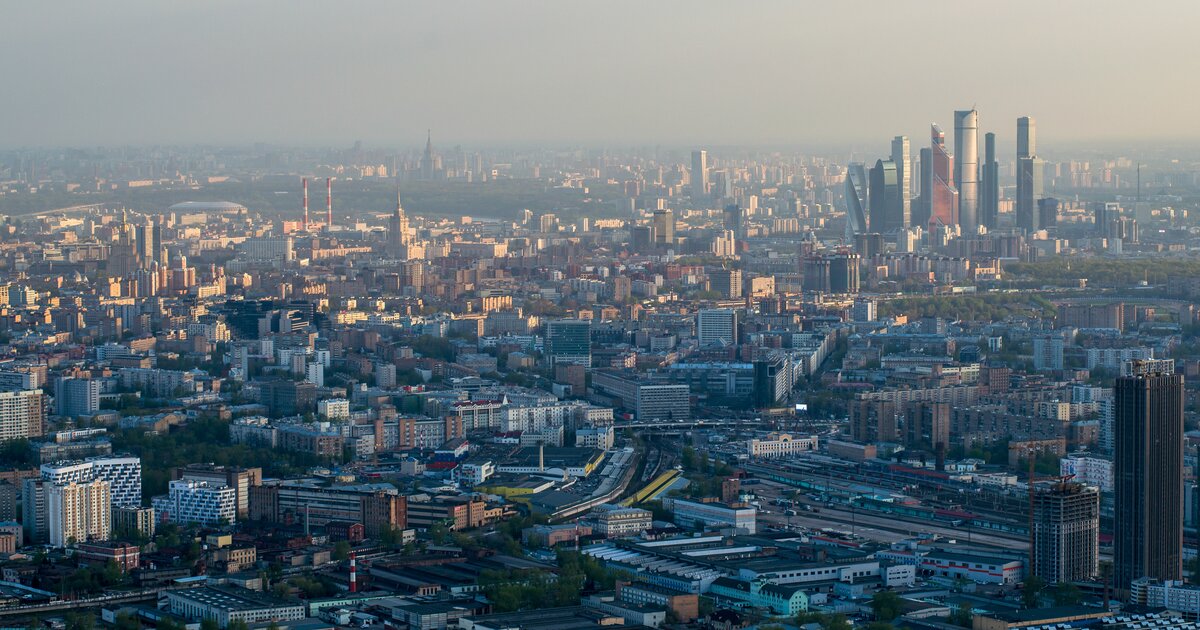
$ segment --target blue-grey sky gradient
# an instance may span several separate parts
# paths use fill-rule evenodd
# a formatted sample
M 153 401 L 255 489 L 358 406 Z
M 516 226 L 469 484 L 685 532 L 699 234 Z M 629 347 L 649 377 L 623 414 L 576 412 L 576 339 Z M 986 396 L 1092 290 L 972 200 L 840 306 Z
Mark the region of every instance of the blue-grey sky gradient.
M 1190 0 L 1155 1 L 1008 0 L 988 3 L 938 0 L 912 2 L 636 0 L 562 2 L 334 0 L 177 2 L 160 0 L 54 1 L 28 0 L 5 3 L 0 27 L 0 147 L 269 142 L 293 145 L 419 145 L 430 127 L 441 145 L 563 144 L 688 145 L 877 142 L 902 132 L 923 145 L 931 120 L 952 128 L 952 110 L 978 106 L 981 129 L 1011 140 L 1017 115 L 1036 116 L 1042 144 L 1137 139 L 1200 140 L 1200 118 L 1194 115 L 1200 69 L 1200 3 Z

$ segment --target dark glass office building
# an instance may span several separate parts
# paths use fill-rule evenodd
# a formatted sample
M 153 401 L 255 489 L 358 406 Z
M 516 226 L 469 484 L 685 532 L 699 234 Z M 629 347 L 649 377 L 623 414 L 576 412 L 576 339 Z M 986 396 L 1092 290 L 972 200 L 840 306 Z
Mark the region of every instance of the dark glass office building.
M 1180 580 L 1182 576 L 1183 515 L 1184 377 L 1173 373 L 1173 361 L 1128 361 L 1115 385 L 1114 458 L 1115 519 L 1114 524 L 1114 585 L 1119 594 L 1127 598 L 1131 582 L 1144 576 L 1162 580 Z

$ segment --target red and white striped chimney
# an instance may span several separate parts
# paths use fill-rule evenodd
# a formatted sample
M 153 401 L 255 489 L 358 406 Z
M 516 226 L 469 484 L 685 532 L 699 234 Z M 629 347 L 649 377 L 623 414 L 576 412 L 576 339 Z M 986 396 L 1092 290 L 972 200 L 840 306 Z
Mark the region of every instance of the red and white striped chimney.
M 309 215 L 308 212 L 308 194 L 307 177 L 302 178 L 303 192 L 303 216 L 302 229 L 306 231 L 308 230 Z
M 327 178 L 327 205 L 326 228 L 327 230 L 332 229 L 333 222 L 332 215 L 332 189 L 331 178 Z
M 350 562 L 349 569 L 350 570 L 349 577 L 349 591 L 356 594 L 357 590 L 356 561 L 356 554 L 352 552 L 349 557 Z

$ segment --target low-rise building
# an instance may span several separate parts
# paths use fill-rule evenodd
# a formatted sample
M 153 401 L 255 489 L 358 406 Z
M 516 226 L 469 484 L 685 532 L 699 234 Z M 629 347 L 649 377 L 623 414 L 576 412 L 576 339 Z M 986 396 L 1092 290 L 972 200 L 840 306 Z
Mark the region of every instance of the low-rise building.
M 93 565 L 104 566 L 110 561 L 114 562 L 121 572 L 126 573 L 139 567 L 140 549 L 135 545 L 114 541 L 112 542 L 99 542 L 81 543 L 76 546 L 74 555 L 79 559 L 81 565 L 86 566 Z
M 645 582 L 617 582 L 615 589 L 616 599 L 621 602 L 660 607 L 672 611 L 681 622 L 687 623 L 697 618 L 699 614 L 699 596 L 694 593 L 682 592 Z
M 818 436 L 796 436 L 784 433 L 772 432 L 763 439 L 751 439 L 747 441 L 747 455 L 751 458 L 777 458 L 794 456 L 800 453 L 813 451 L 818 448 Z
M 808 598 L 805 592 L 798 587 L 779 585 L 762 580 L 746 581 L 725 577 L 721 577 L 714 581 L 707 594 L 719 601 L 725 601 L 738 608 L 768 608 L 776 614 L 793 617 L 807 610 Z
M 1200 586 L 1192 584 L 1185 584 L 1181 581 L 1169 580 L 1158 580 L 1146 577 L 1132 581 L 1130 589 L 1130 603 L 1151 608 L 1164 608 L 1184 614 L 1188 618 L 1192 620 L 1200 619 Z
M 252 626 L 256 624 L 300 620 L 306 617 L 304 604 L 297 602 L 280 600 L 265 594 L 238 587 L 226 586 L 206 586 L 198 588 L 166 591 L 168 611 L 191 621 L 214 620 L 220 628 L 227 628 L 233 620 L 240 621 Z
M 709 502 L 702 502 L 672 497 L 663 500 L 663 507 L 672 512 L 674 522 L 682 527 L 694 527 L 706 529 L 719 528 L 740 528 L 751 534 L 756 533 L 756 509 L 749 506 L 730 506 L 715 501 Z
M 608 504 L 602 504 L 593 509 L 589 516 L 589 520 L 594 523 L 595 532 L 608 538 L 616 538 L 640 535 L 644 531 L 651 527 L 653 520 L 652 513 L 644 509 Z

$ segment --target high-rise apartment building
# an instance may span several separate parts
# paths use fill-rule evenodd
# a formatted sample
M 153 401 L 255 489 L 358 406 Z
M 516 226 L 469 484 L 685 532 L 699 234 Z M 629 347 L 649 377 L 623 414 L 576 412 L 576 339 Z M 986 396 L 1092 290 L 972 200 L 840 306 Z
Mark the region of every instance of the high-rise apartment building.
M 986 133 L 984 139 L 984 160 L 981 171 L 981 185 L 979 207 L 979 224 L 990 229 L 996 228 L 998 224 L 999 198 L 999 166 L 996 160 L 995 145 L 995 133 Z
M 118 456 L 116 457 L 97 457 L 79 461 L 63 461 L 45 464 L 40 467 L 40 474 L 42 479 L 52 484 L 61 485 L 72 483 L 85 483 L 96 480 L 102 480 L 108 482 L 112 505 L 123 507 L 136 507 L 141 505 L 142 483 L 142 469 L 140 457 Z
M 700 309 L 697 315 L 697 339 L 701 347 L 707 346 L 718 343 L 729 345 L 737 343 L 737 312 L 732 309 Z
M 576 364 L 591 367 L 591 329 L 590 322 L 586 320 L 564 319 L 546 323 L 546 337 L 545 342 L 547 355 L 551 364 Z
M 945 134 L 939 126 L 935 124 L 931 128 L 930 164 L 929 181 L 925 193 L 929 199 L 929 209 L 928 228 L 931 230 L 940 226 L 952 226 L 958 224 L 958 201 L 959 193 L 953 184 L 952 178 L 954 158 L 945 148 Z
M 49 544 L 56 547 L 64 547 L 78 542 L 101 541 L 108 540 L 111 532 L 111 496 L 108 482 L 100 479 L 62 484 L 47 483 L 45 487 L 45 520 Z
M 221 466 L 196 463 L 172 470 L 172 478 L 209 482 L 215 485 L 223 484 L 235 490 L 237 497 L 237 512 L 239 518 L 247 518 L 249 513 L 249 500 L 250 488 L 261 485 L 262 481 L 262 469 L 255 467 L 245 468 L 233 466 Z M 349 408 L 347 403 L 346 408 L 347 418 Z M 347 402 L 343 399 L 331 399 Z
M 44 432 L 44 426 L 46 414 L 46 396 L 38 390 L 0 392 L 0 442 L 10 440 L 41 436 Z
M 1119 594 L 1127 594 L 1132 581 L 1145 577 L 1163 580 L 1178 580 L 1182 577 L 1183 516 L 1184 380 L 1182 375 L 1175 374 L 1172 360 L 1148 360 L 1126 362 L 1114 388 L 1114 479 L 1115 501 L 1114 544 L 1114 584 Z
M 100 381 L 95 379 L 64 378 L 57 381 L 55 389 L 55 399 L 58 415 L 70 417 L 90 416 L 99 411 Z
M 195 523 L 203 525 L 214 525 L 224 523 L 234 523 L 237 519 L 237 493 L 235 489 L 218 482 L 213 482 L 190 479 L 180 479 L 169 482 L 169 495 L 153 497 L 153 505 L 156 516 L 163 521 L 180 524 Z
M 709 273 L 709 286 L 710 290 L 720 294 L 725 299 L 736 299 L 741 297 L 743 293 L 743 274 L 741 270 L 735 269 L 718 269 Z
M 896 167 L 900 198 L 900 217 L 901 227 L 907 228 L 911 223 L 912 169 L 912 163 L 908 136 L 896 136 L 892 141 L 890 158 Z
M 955 123 L 955 146 L 954 183 L 959 193 L 959 223 L 964 234 L 973 234 L 979 225 L 978 216 L 979 193 L 978 150 L 978 112 L 973 109 L 956 111 L 954 115 Z
M 1099 557 L 1099 530 L 1100 494 L 1097 488 L 1077 483 L 1064 482 L 1033 490 L 1033 551 L 1030 571 L 1050 584 L 1092 580 L 1097 574 Z
M 692 196 L 694 200 L 699 200 L 708 196 L 709 186 L 709 179 L 707 155 L 707 150 L 697 150 L 692 152 L 692 165 L 691 180 Z

